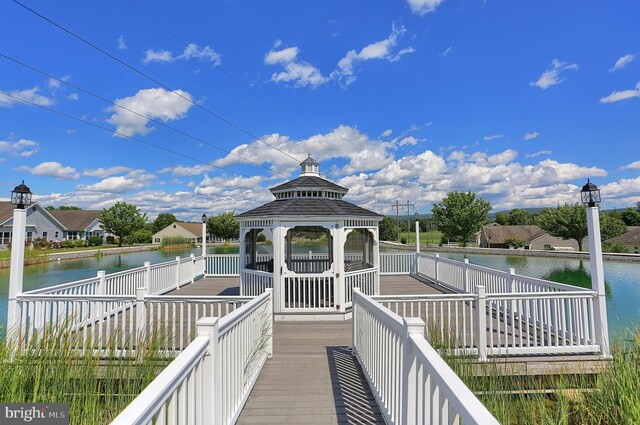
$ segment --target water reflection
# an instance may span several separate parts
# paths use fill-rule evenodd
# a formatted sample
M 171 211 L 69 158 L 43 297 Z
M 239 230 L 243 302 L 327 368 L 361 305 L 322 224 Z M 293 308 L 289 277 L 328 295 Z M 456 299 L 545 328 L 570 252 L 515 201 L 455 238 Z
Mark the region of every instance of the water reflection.
M 518 267 L 525 268 L 527 267 L 528 261 L 528 257 L 524 256 L 507 256 L 506 259 L 506 264 L 514 268 Z
M 579 260 L 579 263 L 577 267 L 564 266 L 560 268 L 556 268 L 547 273 L 543 278 L 550 281 L 567 284 L 583 288 L 590 289 L 592 288 L 591 276 L 589 272 L 586 268 L 583 260 Z M 612 298 L 612 290 L 610 285 L 605 279 L 605 294 L 607 298 Z

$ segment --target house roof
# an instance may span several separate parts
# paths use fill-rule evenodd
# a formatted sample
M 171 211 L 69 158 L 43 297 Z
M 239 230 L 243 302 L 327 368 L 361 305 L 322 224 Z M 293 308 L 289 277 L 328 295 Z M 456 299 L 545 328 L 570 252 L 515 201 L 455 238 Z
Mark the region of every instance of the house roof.
M 306 189 L 310 188 L 319 189 L 327 189 L 339 191 L 346 193 L 348 189 L 317 176 L 300 176 L 300 177 L 272 188 L 270 189 L 271 193 L 285 190 L 296 189 Z
M 291 198 L 289 199 L 276 200 L 240 214 L 235 217 L 240 218 L 276 216 L 353 216 L 384 217 L 376 213 L 342 200 L 322 198 Z
M 514 238 L 519 238 L 525 240 L 525 242 L 530 242 L 548 232 L 542 230 L 538 225 L 512 225 L 508 226 L 492 225 L 484 225 L 482 230 L 487 240 L 492 244 L 504 244 L 507 239 Z
M 640 226 L 629 226 L 627 232 L 623 234 L 607 240 L 604 242 L 609 243 L 636 244 L 640 244 Z
M 201 236 L 202 232 L 202 223 L 188 222 L 176 222 L 172 224 L 174 224 L 178 225 L 182 227 L 186 230 L 198 237 Z
M 64 226 L 66 231 L 83 231 L 93 223 L 100 215 L 102 211 L 98 210 L 49 210 L 48 212 Z
M 8 201 L 2 201 L 4 202 L 0 202 L 0 223 L 3 223 L 12 218 L 13 214 L 13 210 L 14 210 L 16 206 L 12 204 Z

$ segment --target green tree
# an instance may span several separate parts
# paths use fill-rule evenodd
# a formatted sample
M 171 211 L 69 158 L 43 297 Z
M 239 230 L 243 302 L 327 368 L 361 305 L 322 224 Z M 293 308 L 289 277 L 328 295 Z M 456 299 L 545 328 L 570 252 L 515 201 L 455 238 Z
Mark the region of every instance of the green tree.
M 379 225 L 379 236 L 380 240 L 389 241 L 393 241 L 397 239 L 398 235 L 398 228 L 395 222 L 391 217 L 385 216 Z
M 81 210 L 81 208 L 74 206 L 61 206 L 57 208 L 54 206 L 47 206 L 46 209 L 50 211 L 55 210 L 67 211 L 72 210 Z
M 507 221 L 509 225 L 528 225 L 533 224 L 533 218 L 531 214 L 527 211 L 520 209 L 515 208 L 509 212 Z
M 481 198 L 476 198 L 476 194 L 471 192 L 456 192 L 449 192 L 447 195 L 440 203 L 433 206 L 433 218 L 437 227 L 443 234 L 443 238 L 461 242 L 464 247 L 468 242 L 487 220 L 487 215 L 491 208 L 490 203 Z
M 226 240 L 239 238 L 239 223 L 236 219 L 233 212 L 229 212 L 208 218 L 207 223 L 207 232 Z
M 508 225 L 509 217 L 509 213 L 505 211 L 501 211 L 496 213 L 495 218 L 495 222 L 500 225 L 505 226 L 503 225 Z
M 126 239 L 126 244 L 146 244 L 151 243 L 153 233 L 146 228 L 140 228 L 136 230 L 130 235 Z
M 573 205 L 566 204 L 555 208 L 549 208 L 541 212 L 537 217 L 537 224 L 552 235 L 567 240 L 576 240 L 578 244 L 578 250 L 582 252 L 582 241 L 588 234 L 586 211 L 586 207 L 577 203 Z
M 508 247 L 518 249 L 518 248 L 522 248 L 526 245 L 526 240 L 521 238 L 513 237 L 514 238 L 509 238 L 505 239 L 505 243 Z
M 160 213 L 155 219 L 152 224 L 152 233 L 156 233 L 173 223 L 178 221 L 176 217 L 172 214 L 168 213 Z
M 620 213 L 620 217 L 624 223 L 628 226 L 640 226 L 640 210 L 631 208 L 627 208 Z
M 146 213 L 142 214 L 136 206 L 125 202 L 117 202 L 115 205 L 102 211 L 99 218 L 102 229 L 109 233 L 116 235 L 119 239 L 118 243 L 121 247 L 123 239 L 131 235 L 137 230 L 145 227 L 146 219 Z
M 627 232 L 627 226 L 623 220 L 619 218 L 612 214 L 603 212 L 600 217 L 601 231 L 601 242 L 612 238 L 618 236 Z

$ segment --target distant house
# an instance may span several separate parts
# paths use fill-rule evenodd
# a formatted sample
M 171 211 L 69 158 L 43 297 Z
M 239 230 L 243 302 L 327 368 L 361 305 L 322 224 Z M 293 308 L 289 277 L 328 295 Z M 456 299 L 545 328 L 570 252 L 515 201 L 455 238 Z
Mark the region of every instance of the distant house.
M 509 248 L 506 242 L 510 239 L 516 238 L 524 240 L 524 249 L 539 250 L 551 250 L 578 251 L 578 245 L 576 240 L 565 240 L 551 235 L 536 225 L 523 225 L 503 226 L 493 223 L 482 227 L 479 238 L 480 246 L 487 248 Z M 583 242 L 583 251 L 588 250 L 588 246 L 585 239 Z
M 104 238 L 105 232 L 100 228 L 99 217 L 101 211 L 94 210 L 50 211 L 43 207 L 38 203 L 34 203 L 27 208 L 26 229 L 26 242 L 39 238 L 49 241 L 59 241 L 71 239 L 81 239 L 85 240 L 90 236 L 99 236 Z M 13 211 L 16 207 L 9 202 L 0 202 L 0 248 L 6 248 L 12 238 L 13 224 Z
M 202 223 L 182 222 L 176 222 L 169 225 L 152 236 L 152 244 L 161 244 L 163 239 L 169 237 L 183 237 L 193 243 L 202 243 Z
M 604 242 L 611 244 L 621 244 L 626 246 L 628 253 L 636 254 L 640 254 L 640 226 L 629 226 L 627 232 L 623 234 L 607 240 Z

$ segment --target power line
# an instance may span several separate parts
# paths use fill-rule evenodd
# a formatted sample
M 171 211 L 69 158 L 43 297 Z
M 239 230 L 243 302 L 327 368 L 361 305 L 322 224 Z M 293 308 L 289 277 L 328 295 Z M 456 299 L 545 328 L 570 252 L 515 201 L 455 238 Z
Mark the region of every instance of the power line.
M 215 165 L 209 162 L 163 147 L 134 137 L 118 132 L 106 127 L 63 112 L 25 99 L 0 90 L 0 94 L 29 105 L 34 106 L 65 117 L 117 135 L 124 138 L 136 141 L 163 151 L 171 153 L 200 163 L 250 179 L 260 178 L 257 176 L 248 176 L 239 172 Z
M 289 177 L 289 175 L 276 170 L 222 148 L 203 139 L 197 137 L 143 114 L 112 101 L 81 87 L 59 78 L 28 64 L 4 54 L 0 51 L 0 57 L 4 58 L 59 82 L 114 106 L 134 114 L 171 130 L 177 133 L 202 143 L 247 162 L 282 176 Z
M 221 73 L 253 96 L 300 130 L 308 135 L 309 137 L 310 133 L 304 129 L 280 110 L 257 94 L 244 84 L 228 73 L 220 65 L 213 68 Z M 190 44 L 187 42 L 166 26 L 164 25 L 140 7 L 130 0 L 126 0 L 128 3 L 144 16 L 162 29 L 187 48 Z
M 49 18 L 17 0 L 12 1 L 30 12 L 91 47 L 138 74 L 159 85 L 170 92 L 204 111 L 236 129 L 255 139 L 299 163 L 300 161 L 291 155 L 267 142 L 262 138 L 253 134 L 249 131 L 229 120 L 225 118 L 187 97 L 172 89 L 163 83 L 105 50 Z

